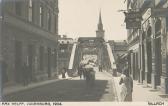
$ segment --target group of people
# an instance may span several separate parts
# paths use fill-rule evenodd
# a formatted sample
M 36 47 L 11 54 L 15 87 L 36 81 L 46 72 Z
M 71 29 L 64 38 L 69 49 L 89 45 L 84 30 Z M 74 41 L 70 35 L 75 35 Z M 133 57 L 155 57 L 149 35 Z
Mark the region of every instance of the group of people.
M 120 95 L 121 101 L 132 101 L 132 97 L 133 87 L 133 80 L 131 76 L 129 75 L 129 71 L 127 67 L 126 69 L 124 69 L 120 78 L 119 84 L 121 85 L 121 90 Z
M 94 70 L 95 63 L 89 60 L 88 62 L 84 64 L 80 64 L 78 68 L 78 74 L 80 77 L 81 80 L 83 75 L 84 80 L 89 72 L 90 73 L 91 72 L 87 69 L 93 69 Z

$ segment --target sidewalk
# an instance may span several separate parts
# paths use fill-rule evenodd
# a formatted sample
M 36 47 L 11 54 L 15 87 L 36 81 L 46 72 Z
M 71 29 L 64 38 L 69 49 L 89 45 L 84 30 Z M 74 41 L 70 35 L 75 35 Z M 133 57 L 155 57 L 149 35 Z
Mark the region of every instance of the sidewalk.
M 134 81 L 133 84 L 133 102 L 140 102 L 144 101 L 142 102 L 155 101 L 168 101 L 168 95 L 162 95 L 161 91 L 152 89 L 151 87 L 145 87 L 145 86 L 144 84 L 140 84 L 136 81 Z M 115 89 L 116 87 L 116 92 L 118 96 L 119 101 L 121 100 L 120 97 L 121 86 L 119 84 L 120 77 L 113 77 L 114 81 Z
M 66 78 L 61 78 L 61 75 L 59 75 L 58 79 L 52 79 L 39 82 L 30 83 L 28 86 L 24 86 L 20 84 L 16 85 L 10 86 L 3 88 L 3 94 L 4 96 L 7 95 L 18 92 L 30 89 L 34 88 L 48 84 L 50 84 L 58 81 L 63 80 L 71 79 L 73 77 L 68 77 L 66 74 Z

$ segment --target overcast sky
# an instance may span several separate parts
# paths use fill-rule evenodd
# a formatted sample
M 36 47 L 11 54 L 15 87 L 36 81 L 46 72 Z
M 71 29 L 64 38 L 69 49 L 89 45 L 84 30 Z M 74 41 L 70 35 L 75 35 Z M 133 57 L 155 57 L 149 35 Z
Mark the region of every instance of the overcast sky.
M 126 35 L 127 33 L 125 27 L 124 18 L 124 14 L 121 12 L 117 12 L 118 10 L 125 9 L 126 5 L 125 3 L 124 5 L 124 0 L 59 0 L 59 12 L 60 10 L 59 17 L 59 34 L 61 35 L 65 34 L 69 37 L 70 37 L 74 38 L 82 36 L 89 37 L 87 36 L 95 37 L 96 35 L 97 26 L 99 17 L 99 12 L 101 8 L 102 17 L 102 21 L 104 26 L 105 33 L 105 37 L 106 39 L 121 40 L 126 39 Z

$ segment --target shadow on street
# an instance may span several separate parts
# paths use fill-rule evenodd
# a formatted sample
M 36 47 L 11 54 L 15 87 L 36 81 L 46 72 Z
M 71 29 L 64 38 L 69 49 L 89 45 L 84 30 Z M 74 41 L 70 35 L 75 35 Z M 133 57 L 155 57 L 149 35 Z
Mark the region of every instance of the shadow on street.
M 95 85 L 92 87 L 87 87 L 85 81 L 86 80 L 62 80 L 51 84 L 49 84 L 32 89 L 31 89 L 24 91 L 15 93 L 5 96 L 3 100 L 6 101 L 100 101 L 101 97 L 105 94 L 106 94 L 110 93 L 104 90 L 109 88 L 107 86 L 108 81 L 106 80 L 97 80 L 95 81 Z

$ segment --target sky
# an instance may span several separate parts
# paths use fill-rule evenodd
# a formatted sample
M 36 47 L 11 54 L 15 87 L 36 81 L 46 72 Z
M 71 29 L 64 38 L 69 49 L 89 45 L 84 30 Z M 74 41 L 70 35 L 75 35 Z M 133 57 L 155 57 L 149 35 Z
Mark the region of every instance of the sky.
M 124 15 L 122 12 L 118 12 L 118 10 L 125 10 L 126 8 L 126 4 L 124 4 L 124 1 L 126 0 L 59 0 L 59 34 L 62 35 L 67 35 L 67 36 L 72 38 L 83 37 L 95 37 L 96 35 L 97 26 L 99 18 L 99 13 L 101 9 L 102 21 L 105 32 L 105 39 L 110 40 L 122 40 L 126 39 L 127 35 L 127 34 L 124 21 Z

